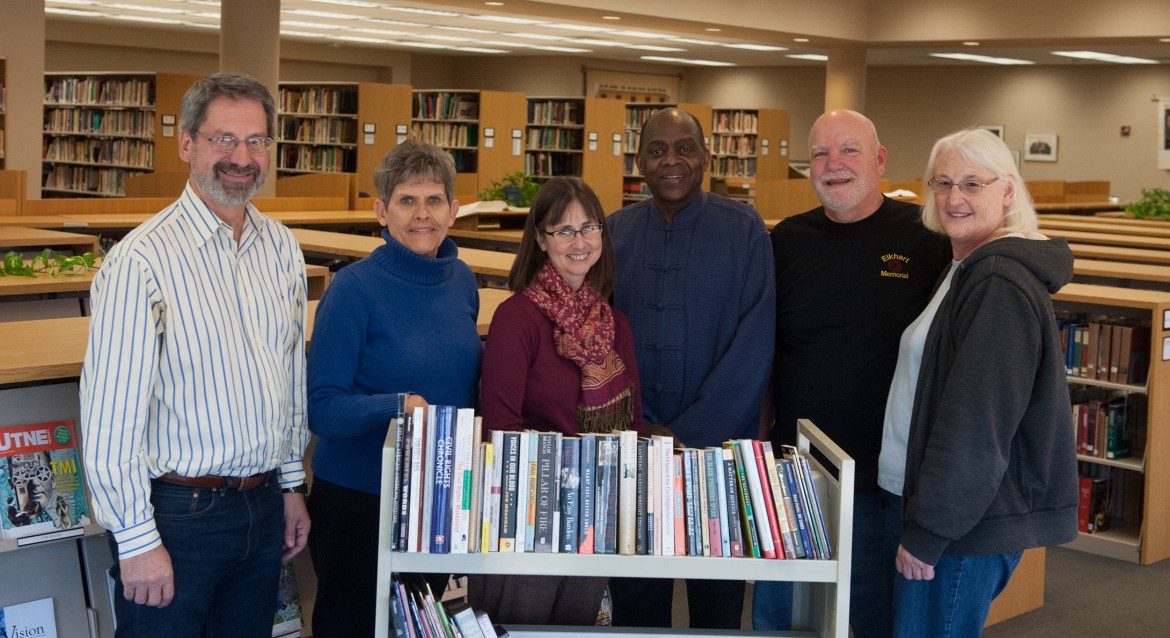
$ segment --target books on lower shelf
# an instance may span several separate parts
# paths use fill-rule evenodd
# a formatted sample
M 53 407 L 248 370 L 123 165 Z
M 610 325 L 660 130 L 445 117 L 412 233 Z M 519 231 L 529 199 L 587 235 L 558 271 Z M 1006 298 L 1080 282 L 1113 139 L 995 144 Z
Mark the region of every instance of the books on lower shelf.
M 498 631 L 484 612 L 472 608 L 462 599 L 441 601 L 424 579 L 413 576 L 403 575 L 392 578 L 390 597 L 390 634 L 398 638 L 498 638 L 508 635 L 506 631 Z
M 0 607 L 0 637 L 16 637 L 56 638 L 58 634 L 55 620 L 54 603 L 51 597 L 23 603 Z
M 480 420 L 472 410 L 435 405 L 402 415 L 395 433 L 396 453 L 390 538 L 392 552 L 445 553 L 514 552 L 831 559 L 833 552 L 812 471 L 806 458 L 790 445 L 774 451 L 770 442 L 739 440 L 725 442 L 722 447 L 675 449 L 671 437 L 639 438 L 634 431 L 564 436 L 559 433 L 529 431 L 495 431 L 481 443 Z
M 5 513 L 0 525 L 5 539 L 20 539 L 22 545 L 82 533 L 82 528 L 90 522 L 83 480 L 79 462 L 75 426 L 71 420 L 0 427 L 0 498 L 4 502 Z
M 1078 526 L 1082 533 L 1095 534 L 1116 528 L 1127 529 L 1137 529 L 1141 524 L 1143 513 L 1144 475 L 1114 467 L 1079 461 L 1080 482 L 1078 512 Z

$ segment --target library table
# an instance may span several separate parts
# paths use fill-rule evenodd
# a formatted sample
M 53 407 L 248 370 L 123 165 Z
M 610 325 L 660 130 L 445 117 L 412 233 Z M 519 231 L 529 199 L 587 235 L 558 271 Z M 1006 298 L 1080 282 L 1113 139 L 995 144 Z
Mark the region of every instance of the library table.
M 11 276 L 0 277 L 0 299 L 22 295 L 53 295 L 61 293 L 82 292 L 89 292 L 96 270 L 78 274 L 62 274 L 55 276 L 40 273 L 35 277 Z M 306 268 L 306 274 L 309 300 L 320 299 L 328 283 L 329 269 L 323 266 L 308 264 Z
M 1061 213 L 1070 215 L 1089 216 L 1102 212 L 1122 211 L 1123 204 L 1103 201 L 1101 202 L 1073 202 L 1051 203 L 1037 203 L 1033 205 L 1037 213 Z
M 368 255 L 379 246 L 385 244 L 381 237 L 371 237 L 300 228 L 295 228 L 291 231 L 300 244 L 303 251 L 353 259 L 359 259 Z M 475 274 L 485 277 L 504 279 L 508 277 L 515 255 L 506 253 L 470 248 L 459 248 L 459 258 L 467 264 Z
M 1123 280 L 1162 284 L 1170 283 L 1170 266 L 1142 263 L 1132 263 L 1074 258 L 1074 275 L 1102 278 L 1114 280 Z
M 523 234 L 522 229 L 500 229 L 496 230 L 488 229 L 481 230 L 461 229 L 452 227 L 448 231 L 448 235 L 459 245 L 462 253 L 463 248 L 479 248 L 514 253 L 518 251 Z
M 1126 235 L 1093 231 L 1064 230 L 1053 228 L 1045 228 L 1042 233 L 1050 237 L 1062 237 L 1071 241 L 1075 241 L 1087 244 L 1098 244 L 1110 246 L 1149 249 L 1170 251 L 1170 238 L 1145 236 Z
M 1170 250 L 1134 248 L 1106 245 L 1069 243 L 1069 247 L 1075 257 L 1109 260 L 1115 261 L 1163 264 L 1170 264 Z
M 91 235 L 71 233 L 19 226 L 0 226 L 0 250 L 4 251 L 18 249 L 38 252 L 45 248 L 51 248 L 55 250 L 69 250 L 75 255 L 80 255 L 86 252 L 96 253 L 98 249 L 98 238 Z
M 0 215 L 0 227 L 7 226 L 20 226 L 32 228 L 55 229 L 59 229 L 64 228 L 65 219 L 58 215 Z
M 1049 220 L 1044 217 L 1039 217 L 1039 230 L 1047 235 L 1049 230 L 1066 231 L 1079 231 L 1121 235 L 1133 235 L 1149 237 L 1170 238 L 1170 224 L 1164 223 L 1160 226 L 1154 226 L 1136 225 L 1106 218 L 1081 218 L 1085 221 Z
M 1165 228 L 1170 227 L 1170 220 L 1158 218 L 1146 218 L 1140 219 L 1129 217 L 1125 212 L 1114 212 L 1110 213 L 1100 213 L 1090 217 L 1062 214 L 1046 214 L 1038 216 L 1042 224 L 1044 220 L 1057 220 L 1119 224 Z

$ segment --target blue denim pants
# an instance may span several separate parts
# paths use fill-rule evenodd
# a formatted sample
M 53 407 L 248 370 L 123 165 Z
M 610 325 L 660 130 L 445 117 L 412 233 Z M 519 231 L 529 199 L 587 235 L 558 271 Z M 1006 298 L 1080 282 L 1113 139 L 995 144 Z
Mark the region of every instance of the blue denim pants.
M 283 538 L 283 499 L 274 477 L 264 485 L 248 491 L 191 487 L 152 481 L 151 502 L 155 510 L 156 525 L 172 563 L 175 595 L 171 603 L 163 608 L 140 605 L 125 599 L 117 560 L 112 571 L 116 584 L 115 598 L 116 632 L 117 638 L 267 638 L 271 635 L 278 596 L 279 569 Z M 116 558 L 116 547 L 111 534 L 110 544 Z
M 854 638 L 888 638 L 892 632 L 892 590 L 896 573 L 895 562 L 896 551 L 901 532 L 901 498 L 885 490 L 855 493 L 849 619 Z M 777 581 L 757 581 L 754 588 L 752 612 L 753 629 L 759 631 L 786 631 L 791 629 L 792 583 Z
M 1022 550 L 1008 553 L 972 556 L 943 555 L 935 567 L 935 575 L 931 581 L 907 580 L 899 575 L 895 580 L 894 597 L 895 612 L 894 623 L 895 635 L 908 637 L 929 636 L 937 638 L 977 637 L 981 635 L 992 601 L 1006 586 L 1022 555 Z

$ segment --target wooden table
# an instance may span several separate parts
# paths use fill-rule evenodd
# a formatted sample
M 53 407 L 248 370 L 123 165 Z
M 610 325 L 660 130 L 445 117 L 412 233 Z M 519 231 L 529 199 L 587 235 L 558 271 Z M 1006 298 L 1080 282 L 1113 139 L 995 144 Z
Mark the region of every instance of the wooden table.
M 303 251 L 353 259 L 359 259 L 369 255 L 375 249 L 385 243 L 380 237 L 369 237 L 309 229 L 293 228 L 292 232 L 300 244 Z M 459 256 L 477 275 L 497 279 L 506 279 L 516 255 L 507 253 L 469 248 L 460 248 Z
M 0 277 L 0 299 L 22 295 L 55 295 L 61 293 L 81 292 L 88 293 L 97 270 L 93 270 L 79 274 L 62 274 L 55 276 L 40 273 L 35 277 L 11 276 Z M 319 300 L 327 286 L 330 273 L 328 267 L 309 264 L 306 268 L 306 274 L 309 300 Z
M 1099 202 L 1077 202 L 1055 203 L 1038 203 L 1033 205 L 1037 212 L 1042 214 L 1049 213 L 1060 213 L 1072 215 L 1089 216 L 1099 212 L 1114 211 L 1118 211 L 1122 210 L 1122 204 L 1105 201 Z
M 128 230 L 136 227 L 157 213 L 112 213 L 105 214 L 20 215 L 0 215 L 0 226 L 21 226 L 50 229 L 96 229 Z M 303 211 L 290 211 L 268 212 L 261 210 L 260 212 L 289 226 L 326 226 L 359 227 L 370 230 L 375 230 L 380 226 L 372 210 L 353 211 L 349 210 Z
M 1170 251 L 1170 238 L 1141 235 L 1133 235 L 1090 231 L 1068 230 L 1044 227 L 1042 233 L 1050 237 L 1062 237 L 1069 240 L 1086 244 L 1097 244 L 1109 246 L 1136 248 Z
M 0 343 L 5 344 L 5 356 L 0 357 L 0 385 L 76 377 L 80 375 L 88 340 L 89 317 L 70 317 L 27 321 L 0 322 Z M 495 309 L 512 293 L 498 289 L 480 289 L 480 309 L 476 324 L 480 335 L 486 337 Z M 311 340 L 318 300 L 308 302 L 308 319 L 306 327 L 307 343 Z
M 96 253 L 98 248 L 98 238 L 91 235 L 64 232 L 19 226 L 0 226 L 0 247 L 3 251 L 18 249 L 38 252 L 45 248 L 51 248 L 55 250 L 69 250 L 75 255 L 80 255 L 86 252 Z
M 1160 264 L 1170 264 L 1170 250 L 1134 248 L 1094 244 L 1069 243 L 1069 246 L 1075 257 L 1116 261 Z
M 477 248 L 515 253 L 518 251 L 523 234 L 523 230 L 517 229 L 493 229 L 474 230 L 454 228 L 449 228 L 448 234 L 461 248 L 461 254 L 463 248 Z
M 1170 266 L 1144 263 L 1132 263 L 1075 258 L 1074 263 L 1074 274 L 1084 276 L 1151 283 L 1170 283 Z

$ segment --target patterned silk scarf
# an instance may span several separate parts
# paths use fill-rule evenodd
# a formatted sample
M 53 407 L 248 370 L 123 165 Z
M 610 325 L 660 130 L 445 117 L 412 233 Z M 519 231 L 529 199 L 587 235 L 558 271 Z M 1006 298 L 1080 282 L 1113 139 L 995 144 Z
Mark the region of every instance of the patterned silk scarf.
M 547 259 L 535 280 L 523 293 L 554 323 L 553 338 L 557 354 L 577 364 L 581 371 L 581 382 L 576 421 L 579 433 L 627 430 L 633 418 L 634 372 L 628 368 L 614 350 L 615 322 L 612 308 L 586 281 L 575 293 Z

